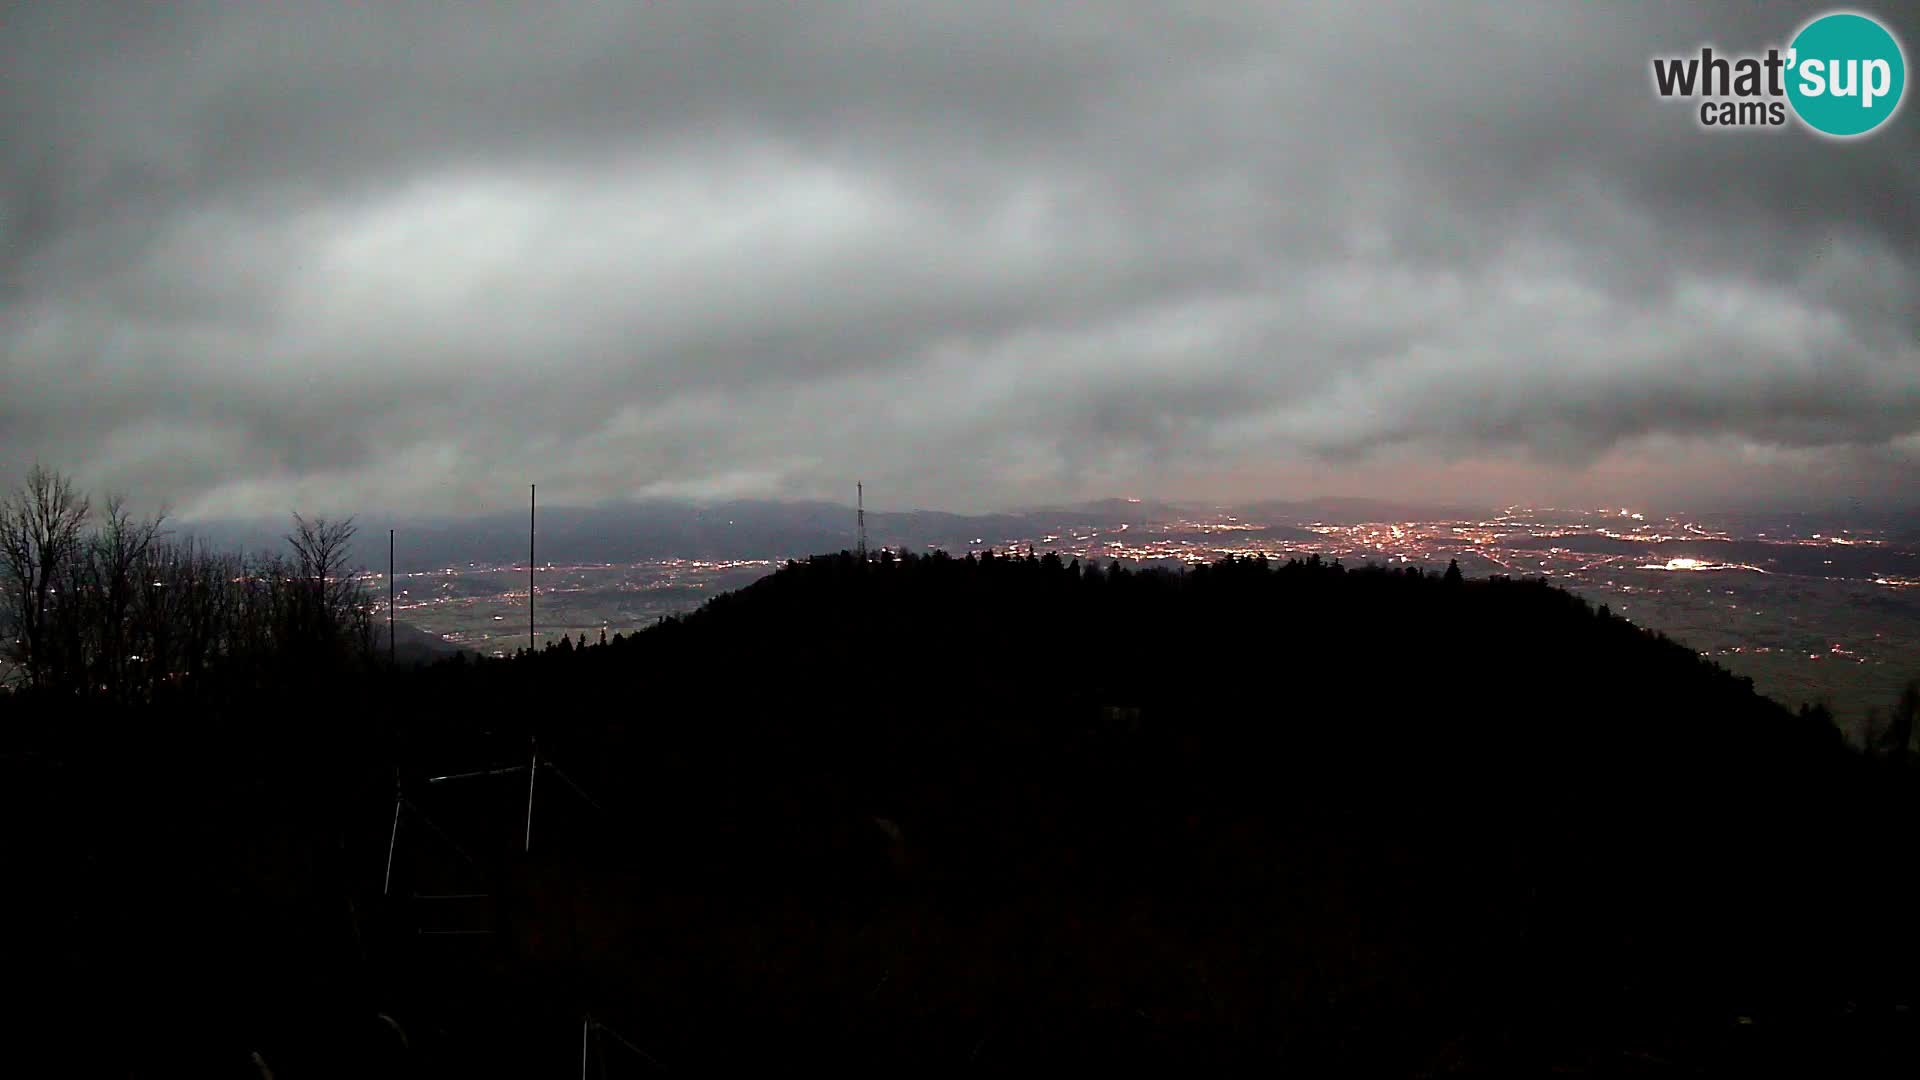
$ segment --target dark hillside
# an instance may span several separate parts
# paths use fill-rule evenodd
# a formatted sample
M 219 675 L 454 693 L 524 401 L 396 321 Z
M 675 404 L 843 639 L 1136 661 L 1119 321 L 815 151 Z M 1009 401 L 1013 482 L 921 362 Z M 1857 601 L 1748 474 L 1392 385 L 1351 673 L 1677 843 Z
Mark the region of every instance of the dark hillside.
M 1792 714 L 1694 654 L 1544 585 L 1235 560 L 1181 574 L 1086 571 L 1049 559 L 856 558 L 810 559 L 644 634 L 514 661 L 453 663 L 193 714 L 69 716 L 10 766 L 61 805 L 40 863 L 83 913 L 49 950 L 123 1032 L 168 1033 L 178 1055 L 261 1052 L 281 1078 L 393 1067 L 412 1075 L 556 1072 L 578 1058 L 584 1013 L 635 1046 L 588 1026 L 590 1050 L 637 1076 L 644 1053 L 683 1073 L 762 1065 L 839 1067 L 1105 1065 L 1410 1075 L 1456 1070 L 1686 1071 L 1790 1063 L 1830 1073 L 1905 1063 L 1914 1050 L 1910 776 L 1845 750 L 1825 717 Z M 540 754 L 529 852 L 526 770 L 436 783 L 430 777 L 523 765 Z M 383 1011 L 407 1032 L 407 1047 L 371 1018 Z M 395 827 L 394 762 L 409 802 Z M 129 1035 L 112 1045 L 131 1064 L 145 1060 Z M 165 992 L 189 968 L 207 988 Z M 400 901 L 414 893 L 481 900 Z

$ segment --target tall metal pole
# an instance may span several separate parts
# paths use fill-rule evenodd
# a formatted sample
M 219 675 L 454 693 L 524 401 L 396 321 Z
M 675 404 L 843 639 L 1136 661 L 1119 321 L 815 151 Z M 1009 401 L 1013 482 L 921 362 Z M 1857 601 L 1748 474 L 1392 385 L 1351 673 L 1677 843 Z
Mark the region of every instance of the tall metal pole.
M 857 482 L 857 535 L 856 554 L 863 562 L 867 556 L 867 534 L 864 516 L 864 495 L 863 482 Z
M 523 850 L 530 852 L 531 838 L 531 824 L 533 815 L 535 786 L 539 765 L 536 737 L 530 736 L 531 759 L 529 769 L 529 780 L 525 835 Z
M 394 855 L 397 845 L 397 835 L 401 812 L 404 802 L 402 797 L 397 796 L 390 836 L 390 843 L 383 885 L 383 895 L 390 895 L 392 870 Z
M 529 550 L 529 654 L 534 653 L 535 647 L 534 569 L 535 547 L 535 516 L 537 505 L 537 485 L 530 485 Z
M 529 551 L 529 656 L 533 655 L 535 634 L 534 603 L 535 526 L 537 506 L 537 485 L 530 484 Z M 522 851 L 530 851 L 534 790 L 538 769 L 537 740 L 530 734 L 530 745 L 532 749 L 529 771 L 529 781 L 525 836 Z
M 393 863 L 402 808 L 405 802 L 404 791 L 401 785 L 400 773 L 397 766 L 395 772 L 395 787 L 396 799 L 383 887 L 383 895 L 390 895 Z
M 394 632 L 394 594 L 395 564 L 394 560 L 395 542 L 395 531 L 390 528 L 389 563 L 389 655 L 390 668 L 395 667 L 396 650 Z

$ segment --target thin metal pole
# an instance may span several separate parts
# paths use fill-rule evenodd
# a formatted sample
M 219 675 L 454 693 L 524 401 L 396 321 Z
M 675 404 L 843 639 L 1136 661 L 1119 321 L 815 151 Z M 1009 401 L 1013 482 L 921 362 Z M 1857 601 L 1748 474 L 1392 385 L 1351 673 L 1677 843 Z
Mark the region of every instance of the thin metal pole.
M 537 506 L 537 485 L 530 485 L 529 548 L 529 654 L 533 653 L 535 649 L 534 568 L 535 550 L 535 517 Z
M 409 803 L 409 807 L 414 813 L 418 821 L 430 829 L 445 842 L 454 853 L 471 866 L 479 867 L 478 861 L 470 854 L 428 816 L 416 806 Z
M 397 833 L 404 797 L 396 793 L 396 801 L 390 839 L 389 851 L 386 864 L 385 879 L 383 885 L 383 895 L 390 895 L 391 878 L 394 855 L 397 844 Z
M 581 798 L 596 810 L 604 812 L 604 808 L 578 783 L 569 776 L 554 762 L 550 761 L 544 763 L 546 768 L 553 772 Z
M 604 1035 L 610 1035 L 624 1046 L 656 1069 L 665 1069 L 659 1060 L 626 1038 L 617 1030 L 601 1022 L 595 1021 L 595 1030 Z
M 530 735 L 530 743 L 532 747 L 532 758 L 530 764 L 528 797 L 525 838 L 523 850 L 530 851 L 531 837 L 531 825 L 533 813 L 535 783 L 538 772 L 537 740 Z
M 389 563 L 389 652 L 390 668 L 395 666 L 396 648 L 394 633 L 394 591 L 395 563 L 394 559 L 395 543 L 395 531 L 390 528 Z
M 519 771 L 525 767 L 519 766 L 505 766 L 497 768 L 471 771 L 462 773 L 437 776 L 427 778 L 427 782 L 433 784 L 471 778 L 504 775 Z
M 583 1017 L 582 1028 L 581 1055 L 581 1080 L 587 1080 L 588 1060 L 588 1039 L 591 1022 L 590 1014 Z

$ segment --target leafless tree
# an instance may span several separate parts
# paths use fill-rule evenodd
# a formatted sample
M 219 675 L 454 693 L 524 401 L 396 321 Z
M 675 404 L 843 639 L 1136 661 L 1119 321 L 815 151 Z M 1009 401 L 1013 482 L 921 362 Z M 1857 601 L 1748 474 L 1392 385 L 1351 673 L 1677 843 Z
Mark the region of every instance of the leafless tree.
M 149 646 L 156 656 L 158 678 L 169 680 L 196 680 L 214 661 L 239 647 L 235 627 L 246 564 L 236 556 L 200 550 L 189 541 L 178 545 L 162 544 L 150 558 L 151 581 L 163 583 L 144 592 L 143 623 L 149 627 Z
M 129 697 L 135 693 L 135 666 L 151 662 L 145 637 L 165 626 L 153 623 L 137 626 L 133 619 L 136 596 L 167 587 L 167 582 L 153 578 L 147 571 L 154 545 L 161 535 L 165 511 L 148 518 L 137 518 L 127 510 L 125 497 L 117 494 L 108 496 L 101 526 L 92 534 L 86 555 L 89 623 L 98 637 L 91 683 L 103 686 L 117 697 Z
M 298 513 L 293 513 L 294 529 L 285 539 L 293 547 L 301 576 L 323 581 L 339 576 L 345 569 L 349 546 L 357 528 L 352 518 L 336 521 L 321 517 L 309 520 Z
M 3 594 L 10 655 L 31 685 L 42 685 L 53 669 L 49 613 L 58 589 L 81 550 L 81 532 L 91 514 L 91 503 L 64 475 L 36 464 L 29 472 L 24 484 L 0 503 L 0 589 Z
M 249 558 L 204 551 L 190 541 L 172 542 L 164 534 L 165 513 L 138 518 L 122 496 L 109 496 L 96 527 L 88 531 L 92 504 L 62 475 L 36 466 L 22 489 L 0 502 L 0 631 L 6 634 L 0 656 L 17 663 L 11 677 L 36 689 L 76 692 L 123 701 L 149 699 L 166 684 L 200 684 L 203 674 L 217 668 L 242 681 L 321 676 L 373 660 L 375 650 L 373 606 L 365 584 L 348 565 L 354 522 L 295 516 L 287 540 L 292 554 L 271 553 Z
M 285 624 L 293 631 L 293 639 L 286 643 L 289 651 L 323 650 L 333 661 L 370 660 L 376 651 L 372 601 L 364 582 L 355 575 L 348 561 L 356 526 L 351 518 L 333 521 L 324 518 L 308 519 L 295 513 L 293 530 L 286 538 L 295 553 L 291 565 L 270 564 L 270 574 L 284 578 Z

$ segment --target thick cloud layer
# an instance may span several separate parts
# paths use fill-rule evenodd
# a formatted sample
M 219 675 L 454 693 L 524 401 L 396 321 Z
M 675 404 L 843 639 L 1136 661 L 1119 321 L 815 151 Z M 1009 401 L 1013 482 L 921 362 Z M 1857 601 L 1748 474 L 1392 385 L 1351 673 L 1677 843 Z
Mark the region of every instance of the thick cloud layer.
M 1799 130 L 1704 132 L 1687 104 L 1653 97 L 1651 56 L 1781 44 L 1815 9 L 1783 4 L 1365 5 L 1364 4 L 664 3 L 0 5 L 0 481 L 37 458 L 200 517 L 316 509 L 464 513 L 513 502 L 529 481 L 572 503 L 645 495 L 841 497 L 860 477 L 881 503 L 973 509 L 1106 494 L 1231 498 L 1330 492 L 1500 499 L 1896 496 L 1920 478 L 1920 115 L 1910 105 L 1876 136 L 1841 144 Z M 1920 9 L 1875 9 L 1916 51 Z

